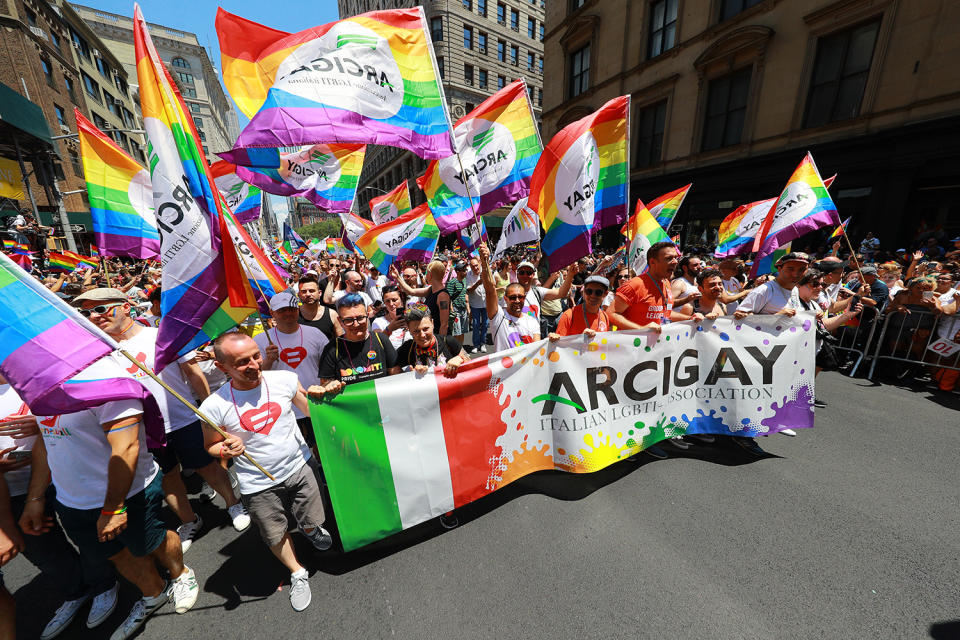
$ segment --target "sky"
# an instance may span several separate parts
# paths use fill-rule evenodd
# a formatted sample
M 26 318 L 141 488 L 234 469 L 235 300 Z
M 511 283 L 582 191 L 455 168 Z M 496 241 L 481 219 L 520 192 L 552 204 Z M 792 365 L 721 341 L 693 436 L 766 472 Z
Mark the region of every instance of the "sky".
M 312 2 L 278 5 L 276 0 L 225 0 L 221 3 L 210 0 L 140 0 L 140 6 L 146 21 L 196 34 L 201 45 L 207 47 L 212 57 L 213 66 L 220 71 L 220 55 L 214 23 L 218 5 L 234 14 L 275 29 L 291 32 L 295 32 L 339 19 L 336 0 L 319 0 Z M 133 2 L 129 0 L 75 0 L 80 4 L 105 11 L 133 17 Z M 271 196 L 271 203 L 280 223 L 287 213 L 286 197 Z M 241 128 L 247 120 L 237 111 Z M 295 11 L 287 10 L 295 6 Z

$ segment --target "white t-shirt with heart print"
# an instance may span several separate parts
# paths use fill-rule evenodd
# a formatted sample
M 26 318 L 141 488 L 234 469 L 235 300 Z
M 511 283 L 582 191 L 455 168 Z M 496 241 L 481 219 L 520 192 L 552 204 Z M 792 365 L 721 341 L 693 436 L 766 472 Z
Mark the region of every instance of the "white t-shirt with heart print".
M 324 333 L 311 326 L 299 325 L 299 330 L 292 334 L 283 333 L 274 328 L 269 330 L 269 337 L 279 349 L 279 359 L 273 363 L 272 370 L 284 370 L 296 373 L 301 385 L 306 389 L 321 382 L 318 373 L 320 356 L 329 341 Z M 262 332 L 253 337 L 260 349 L 262 354 L 266 358 L 266 349 L 269 345 L 266 332 Z M 294 407 L 294 413 L 297 419 L 305 417 L 300 410 Z
M 288 371 L 263 371 L 261 384 L 257 388 L 246 391 L 237 390 L 229 382 L 209 396 L 201 405 L 200 410 L 228 433 L 240 438 L 249 454 L 276 478 L 273 482 L 242 456 L 234 459 L 241 494 L 247 495 L 259 492 L 282 482 L 302 467 L 311 454 L 300 433 L 294 416 L 292 402 L 298 390 L 299 381 L 296 374 Z

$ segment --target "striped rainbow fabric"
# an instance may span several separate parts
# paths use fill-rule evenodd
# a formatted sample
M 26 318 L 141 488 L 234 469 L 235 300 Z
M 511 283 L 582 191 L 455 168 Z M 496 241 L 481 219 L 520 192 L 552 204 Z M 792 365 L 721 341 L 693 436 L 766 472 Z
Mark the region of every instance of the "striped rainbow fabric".
M 658 223 L 664 230 L 668 230 L 692 185 L 692 183 L 685 186 L 662 195 L 649 203 L 648 209 Z
M 216 24 L 222 59 L 223 81 L 238 107 L 250 120 L 236 141 L 233 151 L 220 156 L 236 164 L 243 164 L 243 153 L 233 154 L 252 147 L 280 147 L 310 145 L 320 143 L 371 143 L 400 147 L 429 160 L 452 155 L 451 127 L 423 7 L 366 13 L 291 34 L 272 29 L 218 9 Z
M 543 152 L 531 178 L 529 205 L 539 215 L 544 231 L 540 246 L 548 259 L 550 271 L 557 271 L 592 252 L 592 231 L 608 226 L 622 224 L 627 218 L 628 208 L 629 164 L 627 144 L 630 96 L 620 96 L 610 101 L 593 113 L 567 126 L 554 136 Z
M 624 228 L 624 232 L 628 242 L 628 248 L 626 260 L 626 265 L 638 275 L 644 272 L 647 266 L 646 259 L 647 250 L 655 243 L 663 241 L 670 241 L 670 238 L 642 201 L 638 199 L 634 215 L 628 221 Z
M 233 213 L 235 221 L 241 224 L 246 224 L 260 218 L 262 193 L 259 188 L 243 181 L 237 174 L 237 166 L 223 161 L 219 161 L 210 166 L 211 174 L 217 187 L 224 198 L 227 205 Z
M 412 208 L 407 178 L 402 183 L 387 193 L 370 199 L 369 206 L 372 220 L 375 225 L 385 223 L 409 212 Z
M 413 260 L 424 263 L 429 262 L 436 248 L 439 237 L 439 229 L 426 202 L 407 214 L 389 222 L 372 227 L 355 242 L 356 248 L 366 256 L 380 272 L 386 274 L 395 260 Z
M 456 123 L 454 133 L 458 155 L 431 162 L 418 183 L 426 195 L 431 210 L 442 233 L 451 233 L 474 223 L 475 218 L 502 206 L 509 205 L 529 194 L 531 178 L 543 148 L 534 118 L 525 81 L 519 78 L 487 99 Z
M 160 244 L 153 204 L 152 182 L 147 171 L 75 108 L 80 147 L 96 242 L 103 255 L 150 259 L 158 258 Z

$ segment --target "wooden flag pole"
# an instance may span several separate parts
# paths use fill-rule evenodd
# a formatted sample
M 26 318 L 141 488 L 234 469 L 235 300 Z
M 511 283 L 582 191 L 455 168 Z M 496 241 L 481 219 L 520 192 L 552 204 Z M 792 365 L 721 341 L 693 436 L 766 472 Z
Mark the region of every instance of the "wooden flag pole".
M 841 223 L 842 234 L 847 243 L 848 247 L 851 251 L 851 255 L 857 263 L 857 269 L 862 285 L 866 285 L 859 260 L 856 258 L 856 254 L 849 239 L 847 235 L 846 230 Z
M 253 280 L 253 281 L 265 302 L 269 305 L 269 301 L 258 281 L 255 277 L 252 277 L 252 272 L 246 260 L 246 257 L 243 252 L 238 250 L 237 253 L 240 257 L 249 280 Z M 265 320 L 261 313 L 258 304 L 257 311 L 258 319 L 259 319 L 264 333 L 270 345 L 273 345 L 272 339 L 270 338 L 267 325 L 266 325 Z

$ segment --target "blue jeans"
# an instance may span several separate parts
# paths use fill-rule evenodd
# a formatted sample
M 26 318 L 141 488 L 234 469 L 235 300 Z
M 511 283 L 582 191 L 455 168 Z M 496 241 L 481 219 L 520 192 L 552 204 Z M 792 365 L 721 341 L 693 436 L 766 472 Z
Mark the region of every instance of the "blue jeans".
M 472 327 L 472 343 L 476 349 L 484 344 L 485 338 L 488 328 L 488 319 L 487 312 L 485 307 L 475 308 L 471 307 Z

